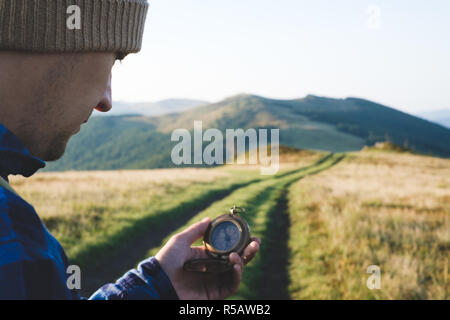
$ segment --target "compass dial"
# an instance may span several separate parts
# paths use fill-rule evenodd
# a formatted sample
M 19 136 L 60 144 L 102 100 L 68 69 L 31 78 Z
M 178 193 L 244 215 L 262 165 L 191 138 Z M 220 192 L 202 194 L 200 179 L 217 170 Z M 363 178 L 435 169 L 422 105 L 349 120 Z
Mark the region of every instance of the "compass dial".
M 240 238 L 240 232 L 237 226 L 231 222 L 227 221 L 221 223 L 215 227 L 212 233 L 211 238 L 211 244 L 216 250 L 225 251 L 229 251 L 233 249 L 238 243 Z

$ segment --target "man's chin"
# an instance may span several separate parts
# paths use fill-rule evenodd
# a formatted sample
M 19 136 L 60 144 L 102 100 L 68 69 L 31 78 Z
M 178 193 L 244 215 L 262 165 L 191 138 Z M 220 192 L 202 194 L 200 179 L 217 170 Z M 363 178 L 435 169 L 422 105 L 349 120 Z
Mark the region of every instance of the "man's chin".
M 65 150 L 57 152 L 53 150 L 45 156 L 42 160 L 46 161 L 47 162 L 55 161 L 60 159 L 63 155 L 65 151 Z
M 41 159 L 48 162 L 55 161 L 59 159 L 64 155 L 67 145 L 68 140 L 64 141 L 59 141 L 55 143 L 53 143 L 51 147 L 45 154 Z

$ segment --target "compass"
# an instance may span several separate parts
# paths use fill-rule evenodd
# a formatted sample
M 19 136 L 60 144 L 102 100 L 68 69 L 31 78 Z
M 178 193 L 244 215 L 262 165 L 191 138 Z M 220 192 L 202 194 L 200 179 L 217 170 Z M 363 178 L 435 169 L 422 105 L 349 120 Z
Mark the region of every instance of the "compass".
M 232 266 L 229 262 L 229 256 L 233 251 L 241 255 L 250 242 L 250 228 L 247 222 L 242 218 L 241 214 L 245 212 L 245 208 L 233 206 L 230 210 L 230 213 L 222 215 L 213 220 L 206 230 L 203 238 L 203 242 L 206 252 L 210 258 L 208 259 L 196 259 L 186 262 L 184 266 L 184 270 L 196 272 L 217 273 L 225 272 L 231 270 Z
M 240 236 L 241 231 L 238 225 L 234 222 L 229 221 L 225 221 L 215 227 L 214 231 L 211 232 L 210 239 L 210 243 L 213 248 L 217 251 L 224 252 L 230 251 L 236 247 L 239 242 Z

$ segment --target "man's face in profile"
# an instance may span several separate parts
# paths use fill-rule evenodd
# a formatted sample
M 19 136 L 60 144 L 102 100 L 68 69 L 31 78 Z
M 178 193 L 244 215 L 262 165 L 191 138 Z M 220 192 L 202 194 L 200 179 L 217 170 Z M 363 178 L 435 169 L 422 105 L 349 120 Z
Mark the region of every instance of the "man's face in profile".
M 0 116 L 9 109 L 8 118 L 12 119 L 9 129 L 15 133 L 33 155 L 43 160 L 50 161 L 60 158 L 63 154 L 70 138 L 79 131 L 82 124 L 87 121 L 94 109 L 105 112 L 112 108 L 111 93 L 111 70 L 116 58 L 115 53 L 77 53 L 43 54 L 2 51 L 0 55 L 0 69 L 2 73 L 0 80 L 0 100 L 5 111 L 0 111 Z M 11 106 L 19 106 L 16 113 Z

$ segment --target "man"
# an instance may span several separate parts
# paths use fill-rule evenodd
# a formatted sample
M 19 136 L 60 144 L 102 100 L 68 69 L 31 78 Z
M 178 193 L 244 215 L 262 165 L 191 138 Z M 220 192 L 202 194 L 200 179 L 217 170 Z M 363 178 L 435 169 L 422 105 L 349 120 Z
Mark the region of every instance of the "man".
M 145 0 L 117 0 L 73 1 L 77 6 L 69 8 L 66 0 L 0 0 L 0 299 L 79 299 L 78 292 L 68 289 L 66 284 L 68 261 L 63 249 L 45 228 L 32 206 L 25 202 L 8 184 L 8 176 L 18 174 L 29 177 L 46 164 L 41 160 L 52 161 L 61 157 L 71 136 L 78 132 L 82 123 L 86 122 L 94 108 L 104 113 L 111 109 L 111 69 L 116 59 L 140 51 L 145 20 L 148 5 Z M 236 292 L 240 283 L 244 264 L 252 259 L 258 250 L 261 241 L 255 237 L 241 257 L 234 252 L 230 257 L 233 270 L 220 276 L 185 272 L 182 267 L 185 262 L 191 259 L 207 257 L 203 248 L 190 246 L 193 242 L 202 236 L 211 221 L 207 218 L 176 235 L 153 257 L 141 262 L 137 268 L 128 272 L 114 283 L 107 284 L 93 294 L 92 299 L 223 299 Z M 70 19 L 79 19 L 78 29 L 76 21 L 71 25 L 68 21 L 68 12 L 75 15 Z

